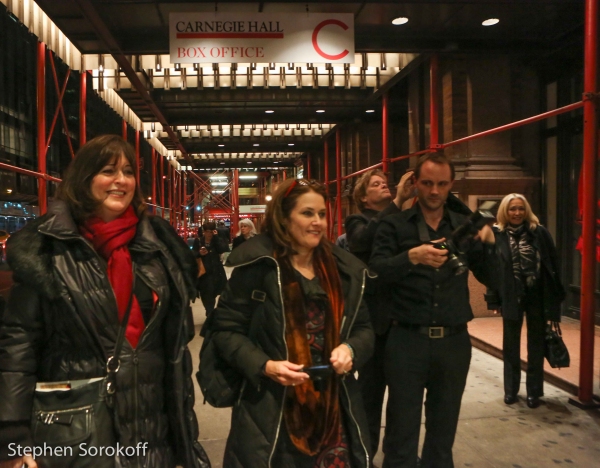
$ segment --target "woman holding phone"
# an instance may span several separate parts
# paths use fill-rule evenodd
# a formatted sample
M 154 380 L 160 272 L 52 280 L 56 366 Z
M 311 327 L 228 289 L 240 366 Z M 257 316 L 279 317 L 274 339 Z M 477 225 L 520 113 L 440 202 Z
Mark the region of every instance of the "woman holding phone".
M 263 234 L 250 238 L 229 256 L 228 265 L 236 267 L 215 311 L 210 328 L 217 347 L 223 358 L 245 378 L 238 402 L 233 409 L 231 429 L 225 453 L 224 467 L 370 467 L 366 421 L 355 373 L 372 354 L 374 337 L 362 296 L 367 271 L 365 266 L 351 254 L 332 244 L 326 237 L 326 193 L 323 186 L 313 181 L 292 179 L 281 184 L 268 205 Z

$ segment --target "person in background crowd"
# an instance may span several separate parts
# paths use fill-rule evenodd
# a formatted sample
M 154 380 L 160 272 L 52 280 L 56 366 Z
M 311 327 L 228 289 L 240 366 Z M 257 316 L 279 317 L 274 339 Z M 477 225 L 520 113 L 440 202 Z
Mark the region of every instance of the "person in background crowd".
M 231 242 L 230 233 L 230 228 L 225 225 L 224 221 L 219 221 L 216 228 L 219 236 L 228 244 Z
M 228 265 L 236 267 L 215 311 L 211 332 L 216 345 L 223 358 L 246 379 L 239 402 L 233 409 L 231 425 L 223 465 L 227 467 L 369 468 L 369 442 L 365 416 L 354 371 L 361 368 L 371 355 L 374 337 L 362 295 L 366 273 L 365 266 L 354 257 L 326 239 L 326 190 L 321 184 L 303 179 L 289 179 L 280 185 L 268 206 L 262 234 L 249 239 L 229 256 Z
M 389 390 L 389 396 L 386 417 L 387 424 L 383 447 L 384 455 L 384 468 L 417 467 L 424 390 L 427 389 L 425 406 L 426 432 L 422 453 L 422 466 L 429 468 L 453 468 L 452 451 L 464 388 L 471 358 L 471 345 L 466 323 L 474 317 L 469 302 L 468 273 L 457 274 L 448 260 L 448 249 L 437 249 L 432 243 L 445 241 L 455 229 L 466 221 L 466 217 L 450 208 L 446 202 L 454 181 L 454 167 L 444 155 L 433 153 L 421 157 L 414 170 L 414 180 L 418 201 L 412 208 L 382 219 L 377 230 L 369 265 L 391 291 L 390 314 L 392 322 L 385 348 L 385 372 Z M 493 275 L 497 268 L 493 231 L 486 225 L 479 233 L 480 239 L 470 238 L 461 256 L 478 280 L 492 287 Z
M 239 231 L 233 241 L 232 250 L 239 246 L 257 234 L 257 232 L 253 222 L 249 219 L 243 219 L 238 222 L 239 227 Z
M 225 287 L 227 279 L 223 264 L 221 262 L 220 255 L 225 252 L 229 252 L 229 247 L 223 238 L 219 237 L 214 222 L 205 222 L 202 227 L 203 233 L 197 244 L 198 249 L 196 252 L 198 257 L 202 259 L 206 273 L 198 278 L 197 287 L 203 304 L 205 308 L 207 317 L 214 311 L 216 298 L 219 296 Z
M 9 442 L 31 447 L 38 445 L 32 427 L 32 401 L 37 382 L 85 380 L 105 376 L 107 356 L 113 352 L 121 317 L 130 309 L 116 380 L 115 406 L 118 415 L 114 429 L 120 447 L 134 447 L 140 440 L 149 442 L 148 450 L 129 456 L 117 453 L 113 458 L 97 457 L 92 465 L 89 458 L 69 457 L 53 460 L 54 466 L 115 466 L 210 468 L 208 458 L 198 441 L 190 358 L 187 345 L 194 335 L 189 303 L 195 294 L 196 261 L 185 243 L 168 223 L 159 217 L 149 216 L 135 177 L 135 150 L 119 136 L 105 135 L 93 139 L 80 148 L 67 170 L 48 213 L 29 223 L 9 239 L 8 260 L 15 281 L 6 310 L 0 322 L 0 468 L 45 466 L 43 459 L 27 456 L 9 459 Z M 69 430 L 72 438 L 78 435 L 75 424 Z
M 347 251 L 349 251 L 349 249 L 347 239 L 347 235 L 348 234 L 344 233 L 337 237 L 337 238 L 335 242 L 336 245 L 343 249 Z
M 500 266 L 500 278 L 499 287 L 493 290 L 489 289 L 486 298 L 489 309 L 500 311 L 503 318 L 504 402 L 508 405 L 516 403 L 521 379 L 520 352 L 521 332 L 524 314 L 527 321 L 527 371 L 526 382 L 528 407 L 537 408 L 543 395 L 543 373 L 545 328 L 548 321 L 560 322 L 561 318 L 560 306 L 565 297 L 565 292 L 558 273 L 559 269 L 557 252 L 551 236 L 547 229 L 540 225 L 527 200 L 523 195 L 512 193 L 503 198 L 498 210 L 497 221 L 494 230 Z
M 413 195 L 413 187 L 410 181 L 413 172 L 406 173 L 399 182 L 396 195 L 393 202 L 385 174 L 379 168 L 364 173 L 355 185 L 353 197 L 360 212 L 347 217 L 345 222 L 348 250 L 365 263 L 368 264 L 379 219 L 393 213 L 399 213 L 404 202 Z M 359 381 L 369 425 L 372 458 L 377 453 L 380 437 L 383 404 L 386 387 L 384 371 L 384 360 L 385 346 L 390 320 L 388 312 L 390 297 L 389 289 L 376 279 L 368 278 L 365 297 L 375 333 L 375 350 L 372 357 L 359 375 Z

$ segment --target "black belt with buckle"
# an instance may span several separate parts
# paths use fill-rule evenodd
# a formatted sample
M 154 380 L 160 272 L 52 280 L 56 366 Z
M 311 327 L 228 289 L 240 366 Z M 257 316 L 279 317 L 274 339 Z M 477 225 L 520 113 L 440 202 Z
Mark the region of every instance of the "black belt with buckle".
M 425 335 L 433 339 L 442 338 L 454 335 L 459 333 L 467 329 L 467 324 L 463 324 L 455 326 L 449 326 L 445 327 L 441 326 L 423 326 L 416 324 L 410 324 L 399 322 L 396 320 L 392 320 L 391 322 L 393 326 L 397 326 L 403 328 L 414 330 L 421 334 Z

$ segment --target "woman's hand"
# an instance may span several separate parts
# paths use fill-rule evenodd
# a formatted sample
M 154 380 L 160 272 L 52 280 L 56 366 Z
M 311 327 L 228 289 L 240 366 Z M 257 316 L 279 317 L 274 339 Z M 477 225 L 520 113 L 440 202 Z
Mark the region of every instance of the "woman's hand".
M 351 371 L 353 365 L 352 354 L 349 348 L 346 344 L 341 344 L 333 350 L 331 354 L 330 361 L 334 369 L 337 374 L 343 374 L 347 373 Z
M 18 458 L 10 460 L 0 462 L 0 468 L 21 468 L 25 465 L 28 468 L 37 468 L 38 466 L 34 459 L 30 456 L 26 455 L 25 456 Z
M 265 366 L 264 374 L 276 382 L 284 386 L 293 386 L 304 383 L 309 378 L 308 374 L 299 371 L 304 367 L 301 365 L 292 363 L 288 361 L 280 361 L 268 360 Z

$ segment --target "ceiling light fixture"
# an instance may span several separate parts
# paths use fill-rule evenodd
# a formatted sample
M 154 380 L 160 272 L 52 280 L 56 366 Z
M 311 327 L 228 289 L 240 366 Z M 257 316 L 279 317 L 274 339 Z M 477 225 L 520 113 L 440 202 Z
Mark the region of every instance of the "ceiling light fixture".
M 226 145 L 222 144 L 217 145 L 220 147 L 224 147 Z
M 392 20 L 392 22 L 393 25 L 401 25 L 406 24 L 409 20 L 409 18 L 405 17 L 398 17 Z
M 288 143 L 288 146 L 294 146 L 294 143 Z
M 257 143 L 253 144 L 253 146 L 258 147 L 259 145 L 260 144 Z
M 274 110 L 265 110 L 265 113 L 269 114 L 274 113 Z
M 321 110 L 316 110 L 316 113 L 325 113 L 325 110 L 319 109 Z
M 484 20 L 482 23 L 483 26 L 492 26 L 498 24 L 500 20 L 497 18 L 491 18 Z
M 369 109 L 364 112 L 368 113 L 373 113 L 376 111 L 373 109 Z

